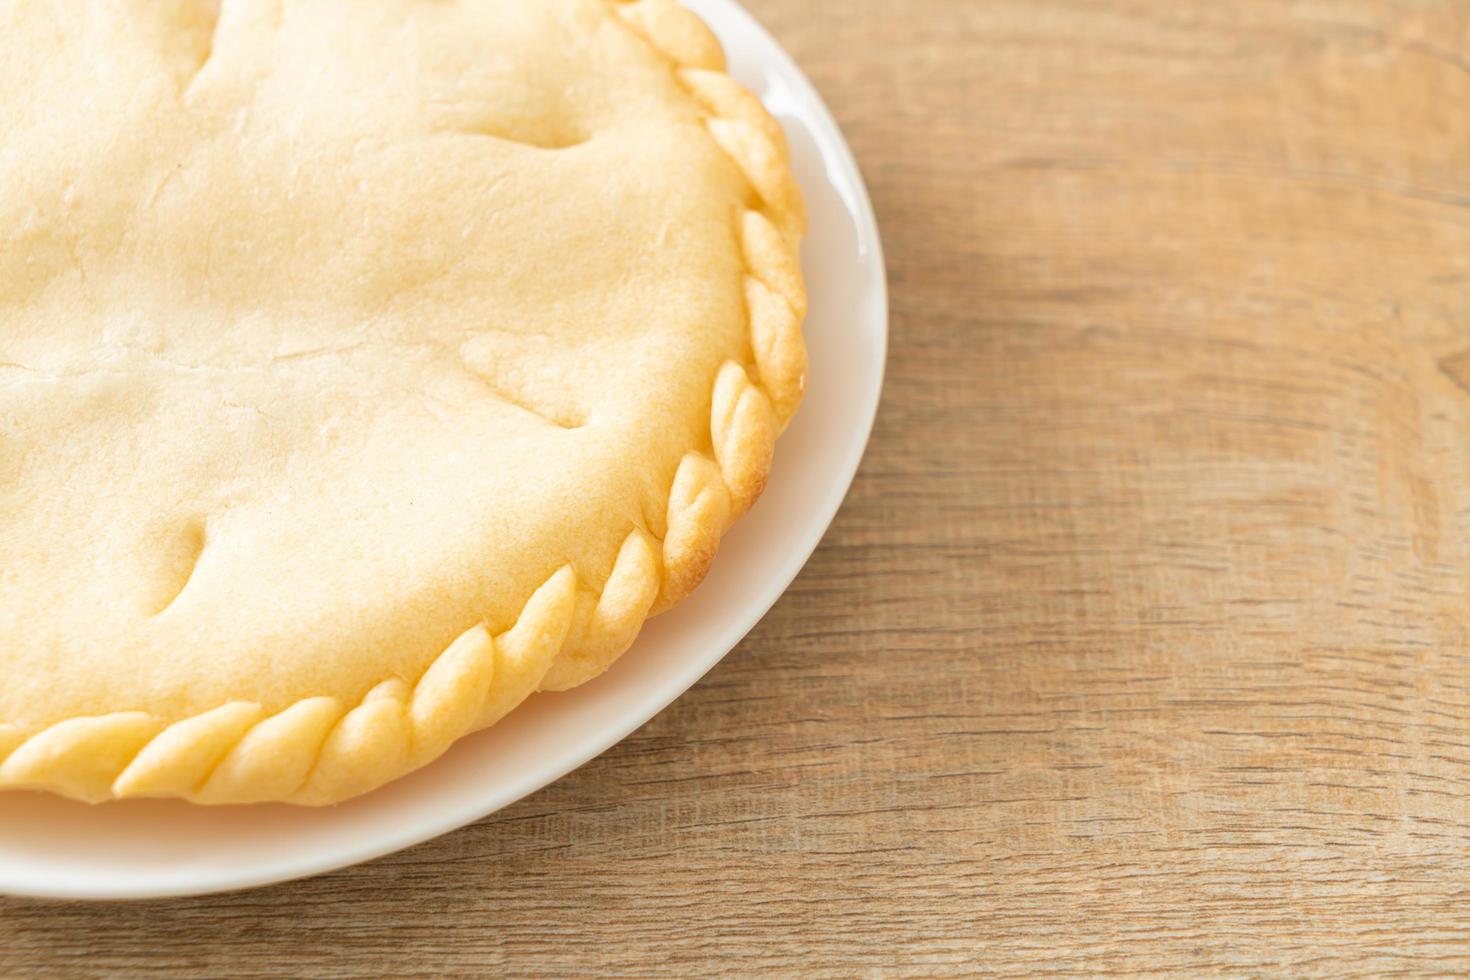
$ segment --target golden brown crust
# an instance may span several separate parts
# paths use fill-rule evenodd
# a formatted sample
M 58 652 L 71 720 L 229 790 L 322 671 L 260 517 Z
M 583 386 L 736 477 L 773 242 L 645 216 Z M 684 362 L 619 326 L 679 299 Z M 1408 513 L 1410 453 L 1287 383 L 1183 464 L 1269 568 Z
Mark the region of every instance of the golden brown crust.
M 236 701 L 181 720 L 138 711 L 66 719 L 35 731 L 0 724 L 0 787 L 36 787 L 87 801 L 146 796 L 180 797 L 201 803 L 288 802 L 325 805 L 365 792 L 435 759 L 456 739 L 494 723 L 536 690 L 565 690 L 600 674 L 630 645 L 646 618 L 681 601 L 704 579 L 726 529 L 759 497 L 768 476 L 776 437 L 789 421 L 804 392 L 807 365 L 800 327 L 807 306 L 796 249 L 806 221 L 779 127 L 755 98 L 724 74 L 720 45 L 699 18 L 672 0 L 609 1 L 621 20 L 669 62 L 671 71 L 705 113 L 708 132 L 747 178 L 758 205 L 740 213 L 734 227 L 745 260 L 747 305 L 753 364 L 724 363 L 712 383 L 708 450 L 694 449 L 684 455 L 670 487 L 663 538 L 637 528 L 627 536 L 600 595 L 581 588 L 570 566 L 557 571 L 529 597 L 513 627 L 494 637 L 483 623 L 471 627 L 433 661 L 416 683 L 385 679 L 356 704 L 344 705 L 335 697 L 309 697 L 267 717 L 260 704 Z

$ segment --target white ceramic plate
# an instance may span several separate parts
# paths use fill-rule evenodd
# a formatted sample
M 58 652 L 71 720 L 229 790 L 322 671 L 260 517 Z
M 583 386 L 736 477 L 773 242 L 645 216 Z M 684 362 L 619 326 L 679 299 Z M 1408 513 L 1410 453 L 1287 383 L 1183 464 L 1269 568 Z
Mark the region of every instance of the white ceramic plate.
M 633 648 L 604 676 L 571 693 L 536 696 L 492 729 L 463 740 L 436 763 L 363 798 L 326 810 L 282 806 L 202 808 L 172 801 L 133 801 L 90 807 L 38 794 L 0 793 L 0 891 L 31 896 L 97 899 L 165 897 L 238 889 L 316 874 L 384 855 L 469 824 L 535 791 L 622 740 L 696 682 L 758 622 L 803 566 L 833 518 L 858 467 L 879 400 L 887 338 L 886 280 L 877 228 L 861 176 L 835 123 L 814 89 L 774 40 L 732 0 L 689 0 L 727 46 L 732 73 L 759 95 L 785 126 L 812 218 L 804 254 L 812 305 L 806 329 L 812 365 L 810 388 L 801 411 L 779 444 L 773 477 L 763 499 L 727 536 L 709 577 L 689 600 L 649 624 Z

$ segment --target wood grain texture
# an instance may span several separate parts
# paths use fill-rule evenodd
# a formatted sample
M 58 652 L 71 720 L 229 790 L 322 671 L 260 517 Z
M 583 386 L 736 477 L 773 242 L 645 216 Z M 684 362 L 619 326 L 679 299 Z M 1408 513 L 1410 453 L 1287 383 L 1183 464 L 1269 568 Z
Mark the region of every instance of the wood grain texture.
M 868 176 L 889 248 L 894 336 L 886 400 L 866 464 L 827 542 L 767 621 L 703 683 L 634 737 L 553 787 L 469 829 L 365 867 L 244 895 L 118 907 L 0 901 L 0 975 L 371 976 L 642 974 L 930 975 L 981 971 L 1203 974 L 1426 973 L 1470 970 L 1470 5 L 1454 0 L 748 0 L 828 96 Z

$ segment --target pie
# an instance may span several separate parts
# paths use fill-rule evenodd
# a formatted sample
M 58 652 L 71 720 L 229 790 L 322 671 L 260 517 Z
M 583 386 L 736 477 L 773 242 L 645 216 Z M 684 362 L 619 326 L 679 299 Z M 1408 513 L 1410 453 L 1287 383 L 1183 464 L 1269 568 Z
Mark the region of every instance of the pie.
M 776 441 L 805 389 L 804 290 L 796 252 L 806 219 L 778 125 L 725 73 L 719 44 L 695 15 L 669 0 L 20 0 L 0 5 L 0 501 L 0 787 L 44 789 L 77 798 L 178 797 L 202 803 L 335 803 L 427 764 L 458 738 L 494 723 L 535 691 L 567 689 L 595 677 L 629 646 L 646 618 L 682 600 L 704 577 L 722 534 L 763 490 Z

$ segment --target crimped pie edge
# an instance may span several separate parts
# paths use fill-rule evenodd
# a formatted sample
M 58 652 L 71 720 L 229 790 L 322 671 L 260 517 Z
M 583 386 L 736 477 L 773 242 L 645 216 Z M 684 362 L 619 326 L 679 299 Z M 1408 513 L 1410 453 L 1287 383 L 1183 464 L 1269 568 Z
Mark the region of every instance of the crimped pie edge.
M 756 98 L 726 74 L 721 46 L 700 18 L 673 0 L 604 0 L 620 19 L 669 62 L 684 90 L 705 110 L 707 131 L 745 176 L 757 203 L 738 215 L 737 230 L 746 268 L 745 293 L 756 376 L 732 359 L 718 369 L 712 391 L 709 453 L 691 449 L 681 460 L 671 485 L 663 540 L 637 527 L 625 538 L 603 590 L 591 603 L 579 603 L 577 575 L 569 565 L 558 570 L 529 597 L 512 629 L 493 637 L 483 623 L 472 626 L 435 658 L 413 686 L 396 677 L 380 682 L 355 706 L 329 696 L 307 697 L 268 717 L 260 704 L 236 701 L 175 721 L 137 710 L 65 719 L 33 732 L 0 723 L 0 788 L 39 788 L 90 802 L 129 797 L 178 797 L 209 805 L 275 801 L 312 805 L 335 803 L 368 791 L 432 761 L 460 737 L 493 724 L 537 690 L 565 690 L 599 675 L 630 646 L 647 617 L 679 603 L 704 579 L 725 530 L 754 503 L 766 483 L 776 439 L 795 411 L 805 389 L 807 361 L 801 329 L 807 303 L 797 252 L 806 217 L 780 128 Z

